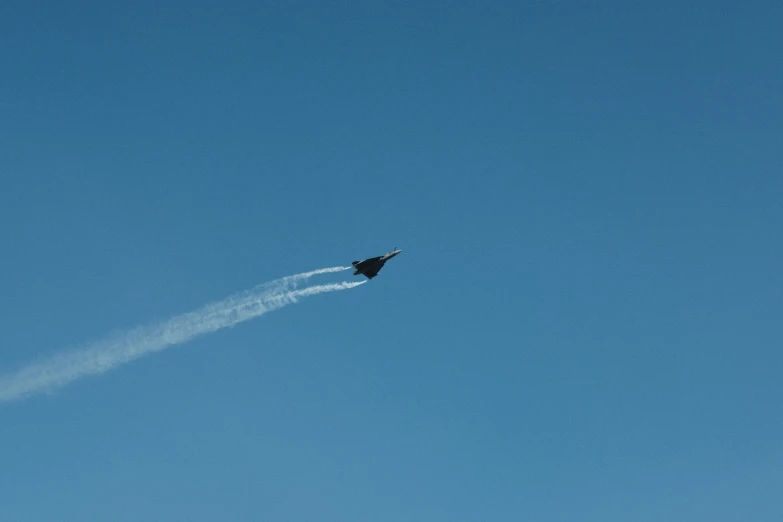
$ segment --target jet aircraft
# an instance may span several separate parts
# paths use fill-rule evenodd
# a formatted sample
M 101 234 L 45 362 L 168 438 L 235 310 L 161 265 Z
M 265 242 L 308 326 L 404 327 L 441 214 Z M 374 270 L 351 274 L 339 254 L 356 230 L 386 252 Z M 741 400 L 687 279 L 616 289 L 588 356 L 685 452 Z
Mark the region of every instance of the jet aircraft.
M 394 248 L 396 249 L 382 256 L 370 258 L 360 261 L 353 261 L 352 264 L 355 268 L 354 275 L 358 275 L 360 274 L 364 275 L 369 279 L 374 278 L 388 260 L 399 254 L 403 250 Z

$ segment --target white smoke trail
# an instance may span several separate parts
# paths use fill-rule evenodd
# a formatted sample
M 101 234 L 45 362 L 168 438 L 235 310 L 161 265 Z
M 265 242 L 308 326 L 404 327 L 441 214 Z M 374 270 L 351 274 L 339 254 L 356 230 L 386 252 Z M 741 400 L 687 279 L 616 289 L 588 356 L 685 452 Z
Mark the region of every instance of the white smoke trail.
M 229 298 L 239 298 L 242 296 L 254 295 L 263 290 L 267 290 L 296 287 L 298 283 L 316 275 L 339 272 L 352 269 L 354 267 L 329 267 L 284 277 L 279 279 L 264 283 L 257 286 L 252 289 L 236 294 Z
M 278 294 L 296 288 L 300 282 L 304 281 L 313 276 L 322 274 L 339 272 L 351 269 L 353 267 L 330 267 L 288 276 L 275 280 L 261 284 L 251 289 L 237 293 L 217 302 L 211 303 L 204 306 L 190 314 L 197 314 L 203 318 L 207 318 L 215 314 L 224 313 L 226 310 L 242 306 L 242 303 L 251 302 L 256 300 L 263 295 Z M 0 394 L 0 401 L 2 397 Z
M 190 340 L 198 336 L 231 326 L 297 302 L 300 298 L 321 293 L 350 289 L 366 282 L 346 282 L 313 286 L 295 290 L 296 282 L 313 275 L 344 270 L 333 268 L 319 270 L 276 280 L 249 291 L 207 305 L 195 311 L 176 316 L 160 324 L 140 327 L 98 341 L 81 349 L 67 352 L 30 364 L 16 372 L 0 377 L 0 401 L 12 401 L 37 393 L 53 390 L 86 375 L 99 374 L 140 357 Z

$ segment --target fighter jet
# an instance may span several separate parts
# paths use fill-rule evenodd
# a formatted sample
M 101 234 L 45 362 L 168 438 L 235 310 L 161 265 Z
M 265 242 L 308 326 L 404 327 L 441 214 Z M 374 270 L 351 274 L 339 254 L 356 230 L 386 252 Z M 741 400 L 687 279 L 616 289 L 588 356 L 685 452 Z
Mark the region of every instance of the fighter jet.
M 360 261 L 353 261 L 352 264 L 355 268 L 354 275 L 362 274 L 371 279 L 378 275 L 378 273 L 387 261 L 400 253 L 403 250 L 395 248 L 393 251 L 381 256 L 370 258 Z

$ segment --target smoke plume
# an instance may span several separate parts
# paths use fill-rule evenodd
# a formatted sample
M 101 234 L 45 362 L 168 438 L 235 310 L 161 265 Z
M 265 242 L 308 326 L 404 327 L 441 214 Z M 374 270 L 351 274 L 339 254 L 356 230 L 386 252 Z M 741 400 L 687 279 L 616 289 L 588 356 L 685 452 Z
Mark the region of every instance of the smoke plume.
M 139 327 L 110 336 L 79 349 L 58 354 L 46 359 L 31 363 L 15 372 L 0 376 L 0 401 L 12 401 L 38 393 L 54 390 L 84 376 L 103 373 L 142 356 L 184 343 L 199 336 L 240 323 L 297 302 L 301 298 L 317 294 L 345 290 L 355 287 L 365 282 L 346 282 L 313 286 L 297 289 L 299 283 L 315 275 L 346 270 L 351 267 L 331 267 L 286 277 L 258 286 L 252 289 L 206 305 L 192 312 L 178 315 L 160 323 Z

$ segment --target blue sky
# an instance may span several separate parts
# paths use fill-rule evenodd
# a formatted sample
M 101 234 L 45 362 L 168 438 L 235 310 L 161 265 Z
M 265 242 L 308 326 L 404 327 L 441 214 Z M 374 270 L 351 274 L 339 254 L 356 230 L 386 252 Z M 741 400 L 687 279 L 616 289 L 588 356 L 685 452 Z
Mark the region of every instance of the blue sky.
M 44 395 L 0 405 L 0 519 L 14 521 L 75 520 L 302 520 L 771 521 L 783 518 L 783 423 L 781 377 L 783 134 L 782 8 L 774 2 L 660 2 L 646 8 L 624 2 L 450 2 L 280 2 L 11 2 L 0 5 L 0 318 L 0 374 L 135 325 L 158 321 L 278 277 L 404 248 L 375 281 L 349 291 L 322 295 Z M 351 274 L 332 274 L 317 282 L 350 280 Z

